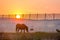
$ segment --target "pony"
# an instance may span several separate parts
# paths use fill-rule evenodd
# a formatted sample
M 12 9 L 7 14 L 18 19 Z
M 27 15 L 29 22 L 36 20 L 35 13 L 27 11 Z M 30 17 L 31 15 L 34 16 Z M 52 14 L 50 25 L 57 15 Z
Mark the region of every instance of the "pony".
M 28 33 L 28 26 L 27 26 L 24 24 L 16 24 L 16 32 L 20 32 L 18 31 L 21 30 L 21 33 L 23 29 L 25 33 L 26 30 Z

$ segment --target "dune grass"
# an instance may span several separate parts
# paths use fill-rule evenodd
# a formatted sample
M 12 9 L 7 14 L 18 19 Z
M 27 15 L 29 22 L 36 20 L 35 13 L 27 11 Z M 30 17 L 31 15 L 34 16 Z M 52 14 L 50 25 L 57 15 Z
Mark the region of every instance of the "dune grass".
M 58 33 L 49 33 L 41 32 L 38 32 L 34 33 L 0 33 L 0 40 L 39 40 L 46 39 L 50 39 L 48 38 L 52 39 L 54 38 L 55 39 L 58 35 Z

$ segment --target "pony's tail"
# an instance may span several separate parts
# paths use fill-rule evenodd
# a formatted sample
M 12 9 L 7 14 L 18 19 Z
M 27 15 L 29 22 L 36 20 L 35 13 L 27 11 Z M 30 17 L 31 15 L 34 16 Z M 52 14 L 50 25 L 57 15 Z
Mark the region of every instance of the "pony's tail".
M 16 28 L 16 33 L 17 31 L 17 26 Z

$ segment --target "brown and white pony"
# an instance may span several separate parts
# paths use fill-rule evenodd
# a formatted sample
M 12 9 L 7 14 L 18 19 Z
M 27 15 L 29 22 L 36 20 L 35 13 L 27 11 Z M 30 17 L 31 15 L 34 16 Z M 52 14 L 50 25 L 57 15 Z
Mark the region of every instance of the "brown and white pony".
M 17 24 L 16 27 L 16 32 L 20 32 L 18 31 L 21 30 L 21 33 L 23 29 L 25 33 L 26 30 L 28 33 L 28 27 L 24 24 Z

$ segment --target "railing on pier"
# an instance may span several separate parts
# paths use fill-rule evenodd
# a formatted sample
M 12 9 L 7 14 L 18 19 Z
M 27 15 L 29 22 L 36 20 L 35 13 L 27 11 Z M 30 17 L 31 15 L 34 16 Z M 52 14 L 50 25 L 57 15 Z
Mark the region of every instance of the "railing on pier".
M 60 19 L 60 14 L 18 14 L 20 15 L 22 19 L 26 19 L 37 20 L 45 20 L 43 19 L 51 20 L 56 19 Z M 0 15 L 0 18 L 16 18 L 16 15 Z

